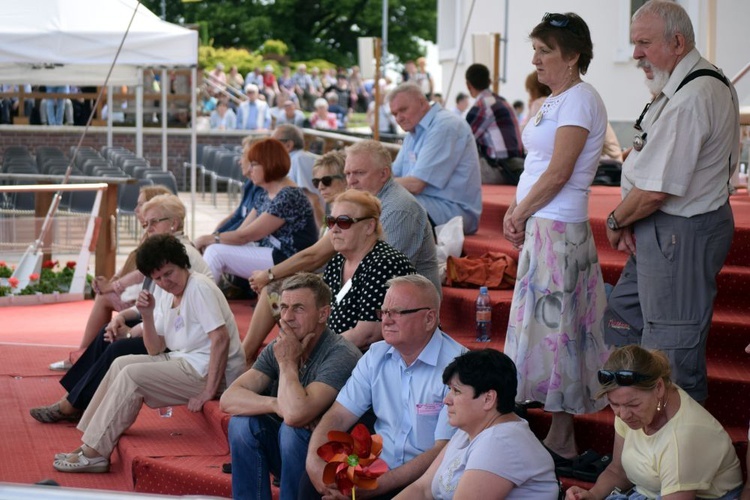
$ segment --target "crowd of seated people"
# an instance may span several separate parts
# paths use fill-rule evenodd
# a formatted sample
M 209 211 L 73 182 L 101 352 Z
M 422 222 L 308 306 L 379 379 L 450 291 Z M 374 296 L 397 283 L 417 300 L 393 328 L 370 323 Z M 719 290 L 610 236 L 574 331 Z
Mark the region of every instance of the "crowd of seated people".
M 95 283 L 102 293 L 85 333 L 86 351 L 61 382 L 68 393 L 54 405 L 30 409 L 39 422 L 79 421 L 83 444 L 71 452 L 56 454 L 52 466 L 61 472 L 106 472 L 117 440 L 131 426 L 143 404 L 153 407 L 182 404 L 197 412 L 212 398 L 231 416 L 228 437 L 233 465 L 232 485 L 234 498 L 269 498 L 272 473 L 280 480 L 280 498 L 345 498 L 348 492 L 325 471 L 326 444 L 331 432 L 345 432 L 362 420 L 381 436 L 384 471 L 372 491 L 356 495 L 379 498 L 560 498 L 560 475 L 590 473 L 591 466 L 577 451 L 573 428 L 573 413 L 597 413 L 607 404 L 614 414 L 614 445 L 587 483 L 567 489 L 569 499 L 741 498 L 743 482 L 739 461 L 728 433 L 709 412 L 673 381 L 667 356 L 633 345 L 586 356 L 585 409 L 553 408 L 554 391 L 544 386 L 553 427 L 543 442 L 534 436 L 516 404 L 526 399 L 532 375 L 550 369 L 550 363 L 517 354 L 526 337 L 508 333 L 507 355 L 491 349 L 469 351 L 440 328 L 441 299 L 433 227 L 459 216 L 468 235 L 476 231 L 481 213 L 481 180 L 476 145 L 466 120 L 432 102 L 434 85 L 423 61 L 407 65 L 408 81 L 390 91 L 385 100 L 395 123 L 408 133 L 395 162 L 382 144 L 367 140 L 318 158 L 305 154 L 295 121 L 301 108 L 318 108 L 313 118 L 325 128 L 341 125 L 331 103 L 349 112 L 372 91 L 358 74 L 285 68 L 277 80 L 270 68 L 255 68 L 245 79 L 217 64 L 210 78 L 249 97 L 236 111 L 237 128 L 263 130 L 288 119 L 271 137 L 246 141 L 241 163 L 246 180 L 241 205 L 210 234 L 197 237 L 195 250 L 180 233 L 184 214 L 170 212 L 169 199 L 159 195 L 144 205 L 140 216 L 149 235 L 134 253 L 140 276 L 154 279 L 156 290 L 140 290 L 133 306 L 122 310 L 113 319 L 112 282 L 100 277 Z M 247 332 L 242 341 L 230 310 L 217 285 L 225 274 L 248 280 L 259 297 Z M 522 197 L 506 215 L 507 238 L 522 248 L 528 229 Z M 579 83 L 569 65 L 545 73 L 554 91 Z M 532 40 L 547 43 L 546 29 L 564 29 L 559 19 L 546 16 Z M 565 387 L 580 385 L 582 378 L 564 362 Z M 535 256 L 527 262 L 554 272 L 554 259 Z M 603 296 L 587 305 L 595 310 L 584 319 L 599 318 Z M 231 109 L 219 99 L 215 112 L 222 121 Z M 593 160 L 598 159 L 601 143 L 591 146 Z M 592 344 L 592 327 L 579 342 Z M 577 287 L 570 287 L 578 301 L 586 297 Z M 565 14 L 572 28 L 581 19 Z M 525 343 L 547 349 L 548 341 Z M 550 437 L 560 434 L 570 449 Z M 605 119 L 597 119 L 597 130 L 604 130 Z M 205 258 L 206 276 L 198 269 Z M 600 287 L 595 278 L 587 286 Z
M 122 310 L 110 321 L 101 318 L 115 309 L 110 294 L 129 283 L 113 285 L 127 276 L 127 265 L 113 279 L 97 278 L 94 285 L 102 295 L 92 321 L 99 327 L 83 354 L 61 381 L 66 395 L 52 405 L 30 409 L 39 422 L 77 422 L 82 433 L 81 444 L 53 457 L 53 468 L 63 472 L 106 472 L 116 443 L 134 421 L 143 404 L 154 407 L 183 404 L 198 412 L 207 401 L 221 397 L 221 408 L 231 415 L 229 440 L 234 470 L 257 470 L 259 474 L 232 474 L 234 498 L 266 498 L 272 473 L 280 479 L 282 498 L 338 498 L 337 485 L 323 480 L 323 463 L 317 452 L 331 430 L 346 430 L 363 417 L 384 438 L 383 458 L 388 466 L 374 493 L 385 498 L 461 498 L 467 494 L 501 498 L 558 498 L 560 487 L 554 458 L 516 413 L 517 373 L 512 359 L 492 349 L 469 352 L 439 328 L 440 290 L 427 265 L 409 245 L 432 241 L 428 215 L 417 199 L 392 177 L 389 152 L 373 141 L 365 141 L 342 152 L 329 152 L 298 172 L 323 199 L 324 217 L 318 244 L 326 247 L 310 258 L 289 252 L 274 261 L 275 244 L 265 247 L 270 256 L 253 271 L 207 265 L 183 233 L 184 208 L 175 195 L 141 193 L 138 214 L 147 236 L 135 252 L 137 285 L 145 275 L 155 280 L 156 288 L 139 292 L 135 301 L 116 305 Z M 566 492 L 569 499 L 604 498 L 616 487 L 637 499 L 685 492 L 697 498 L 737 498 L 743 486 L 739 462 L 728 434 L 710 414 L 670 381 L 668 361 L 659 353 L 632 346 L 616 350 L 598 372 L 600 395 L 615 413 L 615 439 L 611 463 L 589 489 L 574 486 Z M 258 208 L 272 206 L 272 195 L 288 188 L 299 192 L 295 213 L 319 238 L 310 198 L 289 178 L 295 137 L 281 134 L 278 139 L 247 140 L 242 158 L 248 180 L 241 206 L 217 226 L 217 232 L 195 240 L 208 259 L 211 247 L 233 241 L 230 234 L 258 221 Z M 214 281 L 225 272 L 236 272 L 254 282 L 262 292 L 252 320 L 262 322 L 267 308 L 270 320 L 240 339 L 231 311 Z M 327 262 L 323 275 L 296 272 L 300 266 L 316 272 L 321 254 Z M 277 337 L 258 354 L 258 348 L 277 324 Z M 420 229 L 400 227 L 420 218 Z M 396 210 L 400 224 L 385 223 Z M 666 458 L 653 465 L 647 457 L 658 455 Z M 174 382 L 153 384 L 156 376 Z M 712 453 L 708 462 L 692 458 Z
M 341 68 L 321 71 L 317 66 L 308 70 L 306 64 L 299 64 L 294 71 L 288 67 L 283 67 L 278 78 L 272 65 L 254 67 L 243 79 L 235 65 L 226 73 L 224 63 L 218 62 L 213 69 L 205 73 L 204 81 L 209 82 L 202 86 L 199 103 L 199 114 L 207 118 L 206 127 L 215 130 L 229 130 L 236 129 L 257 130 L 270 129 L 280 124 L 290 124 L 332 130 L 345 129 L 352 112 L 366 112 L 375 96 L 374 83 L 363 78 L 357 65 L 349 69 Z M 247 108 L 249 102 L 258 107 L 261 118 L 256 120 L 256 112 L 252 111 L 253 120 L 248 120 L 248 112 L 241 112 L 241 108 Z M 327 103 L 327 110 L 321 111 L 323 103 Z
M 96 93 L 97 87 L 81 87 L 69 85 L 61 85 L 57 86 L 47 85 L 33 86 L 29 84 L 20 85 L 8 84 L 1 84 L 0 93 L 17 94 L 0 97 L 0 124 L 10 124 L 19 123 L 35 125 L 86 125 L 92 110 L 93 99 L 76 96 L 81 93 Z M 20 97 L 20 91 L 24 94 L 39 93 L 57 94 L 48 98 Z M 69 97 L 61 96 L 67 94 Z

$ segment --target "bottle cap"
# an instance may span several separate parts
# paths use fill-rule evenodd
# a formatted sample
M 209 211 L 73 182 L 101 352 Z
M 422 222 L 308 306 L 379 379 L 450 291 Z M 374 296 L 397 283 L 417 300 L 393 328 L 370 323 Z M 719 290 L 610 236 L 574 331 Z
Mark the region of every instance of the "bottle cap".
M 488 293 L 488 290 L 486 286 L 482 286 L 481 288 L 480 286 L 480 293 L 483 294 Z

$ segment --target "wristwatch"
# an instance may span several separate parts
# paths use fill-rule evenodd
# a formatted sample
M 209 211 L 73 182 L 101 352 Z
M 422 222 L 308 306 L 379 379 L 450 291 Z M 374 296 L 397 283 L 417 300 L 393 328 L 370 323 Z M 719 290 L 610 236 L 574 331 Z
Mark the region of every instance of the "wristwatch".
M 609 229 L 615 231 L 620 229 L 620 227 L 614 215 L 614 209 L 609 215 L 607 218 L 606 222 Z
M 267 273 L 268 281 L 270 282 L 274 280 L 274 275 L 270 267 L 267 271 Z
M 214 232 L 213 234 L 215 242 L 216 243 L 221 243 L 220 238 L 220 233 L 218 232 Z

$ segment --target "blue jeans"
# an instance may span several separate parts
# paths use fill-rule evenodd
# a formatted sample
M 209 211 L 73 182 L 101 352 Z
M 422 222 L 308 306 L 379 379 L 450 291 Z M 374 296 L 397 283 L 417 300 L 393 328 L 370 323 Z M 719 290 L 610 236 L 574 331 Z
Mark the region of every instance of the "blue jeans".
M 300 480 L 305 470 L 305 462 L 311 432 L 305 429 L 291 427 L 266 414 L 258 416 L 233 416 L 229 422 L 228 437 L 231 452 L 232 466 L 232 491 L 234 500 L 259 500 L 271 498 L 270 472 L 280 479 L 280 500 L 297 500 Z
M 63 123 L 65 107 L 65 103 L 64 99 L 46 99 L 47 115 L 47 123 L 50 125 L 62 125 Z M 49 93 L 69 93 L 69 86 L 65 85 L 66 86 L 47 86 L 45 90 Z

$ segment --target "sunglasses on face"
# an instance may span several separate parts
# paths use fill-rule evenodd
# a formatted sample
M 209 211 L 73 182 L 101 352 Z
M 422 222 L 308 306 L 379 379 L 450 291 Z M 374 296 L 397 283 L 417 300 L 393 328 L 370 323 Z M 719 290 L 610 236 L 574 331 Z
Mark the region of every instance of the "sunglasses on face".
M 320 178 L 312 178 L 312 182 L 315 188 L 317 189 L 321 183 L 326 187 L 330 187 L 334 179 L 340 179 L 342 180 L 346 177 L 337 174 L 337 175 L 324 176 Z
M 613 381 L 620 386 L 631 386 L 639 382 L 645 381 L 650 379 L 650 377 L 646 375 L 630 370 L 619 370 L 615 371 L 603 370 L 598 370 L 598 380 L 600 384 L 605 385 L 612 383 Z
M 337 217 L 329 216 L 325 217 L 325 222 L 328 228 L 332 229 L 336 224 L 340 229 L 345 230 L 349 229 L 352 225 L 361 221 L 369 219 L 373 219 L 374 217 L 353 218 L 346 215 L 342 215 Z
M 544 14 L 542 21 L 554 27 L 560 28 L 564 28 L 568 25 L 570 21 L 569 17 L 563 14 L 555 13 L 548 13 L 550 12 Z
M 382 320 L 386 316 L 391 319 L 397 320 L 403 315 L 407 315 L 415 313 L 420 311 L 432 309 L 428 307 L 420 307 L 422 308 L 408 309 L 404 310 L 392 309 L 381 309 L 375 310 L 376 316 L 378 320 Z

